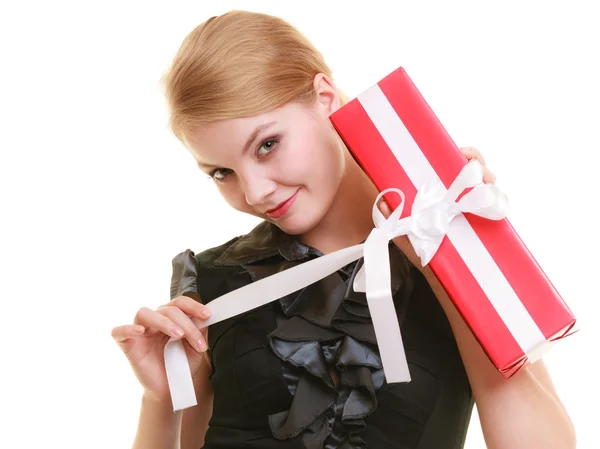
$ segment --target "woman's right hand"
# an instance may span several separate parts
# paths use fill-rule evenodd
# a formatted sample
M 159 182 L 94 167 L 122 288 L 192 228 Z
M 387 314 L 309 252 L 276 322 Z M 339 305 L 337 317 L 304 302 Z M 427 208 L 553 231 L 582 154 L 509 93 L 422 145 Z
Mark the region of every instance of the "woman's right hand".
M 127 358 L 136 376 L 143 387 L 145 394 L 158 401 L 168 403 L 171 399 L 164 362 L 164 348 L 170 337 L 181 338 L 188 358 L 192 377 L 196 376 L 199 371 L 207 350 L 206 335 L 207 328 L 199 330 L 191 319 L 206 320 L 210 315 L 210 310 L 199 302 L 199 295 L 197 301 L 187 296 L 179 296 L 168 303 L 159 307 L 154 311 L 148 308 L 144 307 L 138 311 L 134 319 L 134 323 L 115 327 L 111 334 Z

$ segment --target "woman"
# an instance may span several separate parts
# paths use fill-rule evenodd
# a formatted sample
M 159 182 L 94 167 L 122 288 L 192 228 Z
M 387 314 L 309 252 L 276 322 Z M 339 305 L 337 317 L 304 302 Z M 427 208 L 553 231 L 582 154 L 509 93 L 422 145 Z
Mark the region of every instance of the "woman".
M 575 448 L 574 430 L 567 413 L 555 391 L 543 361 L 529 366 L 507 381 L 493 367 L 428 267 L 421 266 L 406 237 L 390 243 L 393 297 L 413 381 L 401 384 L 386 384 L 365 297 L 349 288 L 361 262 L 356 262 L 310 286 L 267 305 L 199 331 L 191 320 L 208 318 L 207 303 L 229 291 L 311 259 L 364 241 L 373 227 L 371 209 L 378 192 L 341 141 L 327 117 L 345 102 L 319 52 L 296 30 L 281 19 L 261 14 L 236 11 L 212 18 L 192 31 L 183 43 L 165 80 L 172 130 L 190 152 L 201 170 L 214 179 L 223 198 L 234 208 L 265 220 L 249 233 L 196 255 L 188 249 L 174 257 L 170 302 L 154 310 L 140 308 L 132 324 L 116 327 L 112 334 L 127 357 L 144 390 L 138 429 L 133 448 L 392 448 L 463 448 L 473 403 L 475 401 L 488 448 Z M 163 359 L 164 345 L 171 336 L 184 339 L 199 405 L 173 414 Z M 465 148 L 462 153 L 485 164 L 477 149 Z M 385 215 L 390 212 L 385 202 L 379 206 Z M 487 182 L 493 182 L 493 175 L 487 171 Z

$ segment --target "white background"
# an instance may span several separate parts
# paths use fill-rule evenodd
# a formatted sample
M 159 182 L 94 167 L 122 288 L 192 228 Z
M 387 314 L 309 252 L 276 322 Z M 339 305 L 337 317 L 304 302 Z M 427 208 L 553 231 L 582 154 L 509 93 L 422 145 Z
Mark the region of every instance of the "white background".
M 591 1 L 489 2 L 361 2 L 362 7 L 321 1 L 284 2 L 222 1 L 176 2 L 16 2 L 0 8 L 0 278 L 2 358 L 0 364 L 0 447 L 129 448 L 136 429 L 141 390 L 126 361 L 109 335 L 113 326 L 129 323 L 140 306 L 155 307 L 168 301 L 172 257 L 189 247 L 197 252 L 250 230 L 258 221 L 228 209 L 213 186 L 166 127 L 167 116 L 158 82 L 183 38 L 200 22 L 235 7 L 280 15 L 300 28 L 324 54 L 340 87 L 353 97 L 402 64 L 458 145 L 474 145 L 482 151 L 512 203 L 511 221 L 579 319 L 580 332 L 559 343 L 545 358 L 559 392 L 576 425 L 580 449 L 598 447 L 595 434 L 600 416 L 596 363 L 598 351 L 598 204 L 599 42 L 599 17 Z M 466 448 L 484 448 L 479 422 L 474 413 Z

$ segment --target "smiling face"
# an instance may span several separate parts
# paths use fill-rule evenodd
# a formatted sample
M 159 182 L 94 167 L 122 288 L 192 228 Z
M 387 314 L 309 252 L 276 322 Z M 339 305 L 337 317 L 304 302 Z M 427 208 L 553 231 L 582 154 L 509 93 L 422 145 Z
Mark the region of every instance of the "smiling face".
M 331 208 L 344 173 L 345 166 L 344 147 L 327 117 L 339 106 L 339 98 L 335 89 L 327 77 L 314 78 L 318 98 L 311 104 L 292 102 L 270 112 L 252 117 L 224 120 L 208 124 L 188 139 L 187 146 L 201 169 L 213 178 L 222 196 L 235 209 L 272 222 L 287 233 L 296 235 L 305 233 L 317 225 Z

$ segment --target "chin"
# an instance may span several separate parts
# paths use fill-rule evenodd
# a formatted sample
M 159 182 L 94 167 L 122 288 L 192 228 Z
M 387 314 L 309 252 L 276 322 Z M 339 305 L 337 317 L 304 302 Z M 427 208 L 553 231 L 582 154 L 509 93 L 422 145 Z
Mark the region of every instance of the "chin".
M 289 215 L 288 217 L 284 216 L 277 220 L 267 219 L 288 234 L 293 235 L 302 235 L 307 233 L 316 227 L 320 222 L 323 217 L 315 213 L 304 213 L 301 211 Z
M 269 220 L 270 221 L 277 226 L 283 231 L 288 234 L 298 236 L 304 234 L 311 229 L 311 227 L 303 226 L 296 223 L 290 225 L 275 221 Z

